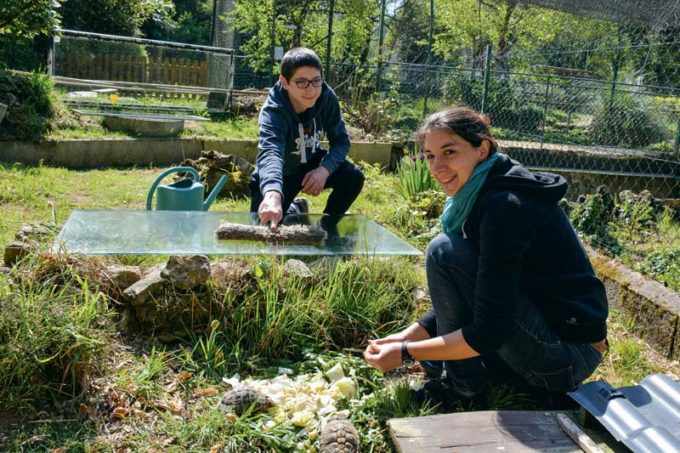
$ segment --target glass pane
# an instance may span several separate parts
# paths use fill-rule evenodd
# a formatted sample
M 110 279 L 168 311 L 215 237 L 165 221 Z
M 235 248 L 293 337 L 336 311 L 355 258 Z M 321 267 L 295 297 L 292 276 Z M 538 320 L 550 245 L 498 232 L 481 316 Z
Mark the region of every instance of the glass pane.
M 420 251 L 386 229 L 362 215 L 331 216 L 316 214 L 286 216 L 285 224 L 320 225 L 329 235 L 321 245 L 301 245 L 269 244 L 261 242 L 237 240 L 217 240 L 215 231 L 222 220 L 238 224 L 259 225 L 259 220 L 248 213 L 236 213 L 184 211 L 104 210 L 74 210 L 53 245 L 53 252 L 65 251 L 71 253 L 90 255 L 173 255 L 192 254 L 215 255 L 353 255 L 358 254 L 381 255 L 421 255 Z

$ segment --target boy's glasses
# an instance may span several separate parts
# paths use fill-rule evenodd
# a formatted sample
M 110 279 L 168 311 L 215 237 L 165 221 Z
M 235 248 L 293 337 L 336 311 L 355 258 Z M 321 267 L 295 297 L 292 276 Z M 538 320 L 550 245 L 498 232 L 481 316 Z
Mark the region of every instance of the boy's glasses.
M 310 80 L 302 78 L 303 79 L 297 79 L 293 81 L 297 87 L 297 88 L 301 89 L 305 89 L 311 85 L 312 87 L 317 88 L 321 86 L 323 82 L 323 78 L 317 78 Z

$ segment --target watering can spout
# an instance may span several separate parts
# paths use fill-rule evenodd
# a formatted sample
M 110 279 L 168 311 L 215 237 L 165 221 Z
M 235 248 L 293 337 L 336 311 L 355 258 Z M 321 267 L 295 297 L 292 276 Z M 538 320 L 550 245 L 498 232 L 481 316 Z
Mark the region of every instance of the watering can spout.
M 215 199 L 227 181 L 227 176 L 223 175 L 219 180 L 211 192 L 208 196 L 203 203 L 203 210 L 206 211 L 208 210 Z

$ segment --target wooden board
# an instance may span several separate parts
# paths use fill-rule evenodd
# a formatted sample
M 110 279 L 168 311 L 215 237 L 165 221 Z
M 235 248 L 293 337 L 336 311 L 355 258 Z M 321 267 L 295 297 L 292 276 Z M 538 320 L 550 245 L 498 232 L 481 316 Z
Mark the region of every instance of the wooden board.
M 396 448 L 400 453 L 459 452 L 581 452 L 580 448 L 560 429 L 555 412 L 533 411 L 480 411 L 395 419 L 391 419 L 388 423 Z

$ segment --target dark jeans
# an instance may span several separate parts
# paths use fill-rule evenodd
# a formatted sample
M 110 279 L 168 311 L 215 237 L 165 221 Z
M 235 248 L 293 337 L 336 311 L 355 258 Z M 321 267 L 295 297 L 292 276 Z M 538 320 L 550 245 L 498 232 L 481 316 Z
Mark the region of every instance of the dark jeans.
M 337 169 L 327 179 L 324 189 L 329 188 L 333 189 L 328 199 L 324 210 L 324 214 L 345 214 L 361 191 L 364 181 L 364 176 L 360 169 L 347 161 L 343 161 Z M 326 152 L 322 150 L 314 154 L 310 160 L 300 168 L 300 171 L 283 177 L 283 191 L 282 210 L 286 214 L 290 205 L 301 190 L 304 176 L 310 171 L 318 167 Z M 260 191 L 260 180 L 258 175 L 253 175 L 250 181 L 251 199 L 250 212 L 257 212 L 260 204 L 263 199 L 263 195 Z
M 591 345 L 562 342 L 547 323 L 543 315 L 527 296 L 519 300 L 514 319 L 507 321 L 515 324 L 515 334 L 504 343 L 497 351 L 469 359 L 444 362 L 444 369 L 452 387 L 466 397 L 480 392 L 490 383 L 506 380 L 528 384 L 529 388 L 540 389 L 552 392 L 567 392 L 576 389 L 597 367 L 602 359 L 601 353 Z M 430 294 L 437 322 L 436 335 L 443 335 L 459 329 L 473 321 L 474 291 L 477 273 L 478 257 L 467 240 L 459 236 L 442 234 L 432 241 L 427 249 L 426 266 Z

